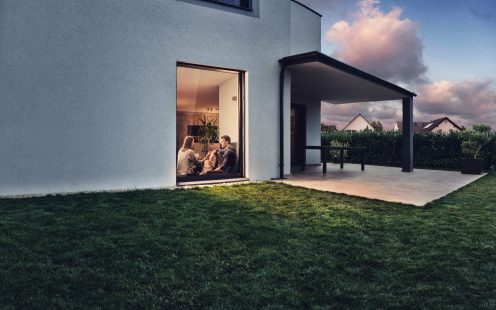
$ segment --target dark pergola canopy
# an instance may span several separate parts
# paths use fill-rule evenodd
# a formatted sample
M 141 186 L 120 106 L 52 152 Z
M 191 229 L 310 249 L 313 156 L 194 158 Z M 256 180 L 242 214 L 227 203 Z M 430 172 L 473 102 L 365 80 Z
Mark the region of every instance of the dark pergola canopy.
M 392 100 L 398 100 L 415 96 L 416 94 L 396 85 L 353 67 L 319 52 L 310 52 L 308 53 L 285 57 L 279 61 L 281 65 L 290 69 L 292 85 L 291 86 L 292 96 L 298 98 L 316 99 L 336 104 L 358 102 Z
M 286 69 L 291 72 L 291 98 L 296 99 L 317 100 L 337 104 L 393 100 L 402 100 L 403 108 L 402 171 L 407 172 L 413 172 L 413 98 L 416 94 L 401 87 L 339 61 L 319 52 L 315 51 L 286 57 L 279 60 L 281 65 L 280 82 L 280 178 L 284 178 L 284 131 L 283 127 L 284 119 L 284 82 Z

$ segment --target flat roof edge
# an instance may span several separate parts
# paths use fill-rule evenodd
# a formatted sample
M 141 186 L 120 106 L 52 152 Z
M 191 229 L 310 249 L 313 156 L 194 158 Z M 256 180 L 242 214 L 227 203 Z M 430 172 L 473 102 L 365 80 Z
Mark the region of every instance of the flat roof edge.
M 314 13 L 320 17 L 322 17 L 322 15 L 316 11 L 312 9 L 304 4 L 296 0 L 292 0 L 292 2 L 296 3 L 310 11 Z
M 301 64 L 313 62 L 319 62 L 353 75 L 360 78 L 365 79 L 382 86 L 393 90 L 399 92 L 408 96 L 412 96 L 416 97 L 418 95 L 414 93 L 388 81 L 382 79 L 371 74 L 344 63 L 322 53 L 317 51 L 312 52 L 304 53 L 285 57 L 279 60 L 280 64 L 284 66 L 288 66 Z

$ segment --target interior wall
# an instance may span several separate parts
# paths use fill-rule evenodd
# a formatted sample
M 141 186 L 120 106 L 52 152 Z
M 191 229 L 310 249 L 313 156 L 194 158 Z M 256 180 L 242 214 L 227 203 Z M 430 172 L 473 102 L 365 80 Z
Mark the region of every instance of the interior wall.
M 223 135 L 227 135 L 231 138 L 231 142 L 239 143 L 239 90 L 238 77 L 233 77 L 235 78 L 230 79 L 219 86 L 219 138 Z

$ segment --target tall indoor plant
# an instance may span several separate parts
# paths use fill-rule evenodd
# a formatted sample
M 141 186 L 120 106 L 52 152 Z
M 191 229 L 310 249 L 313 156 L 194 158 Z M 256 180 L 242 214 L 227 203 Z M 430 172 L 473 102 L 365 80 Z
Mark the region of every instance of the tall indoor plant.
M 198 138 L 199 142 L 203 144 L 203 152 L 205 155 L 208 151 L 209 143 L 213 143 L 218 141 L 218 122 L 217 118 L 209 119 L 204 115 L 198 118 L 198 122 L 199 120 L 200 126 L 198 132 Z

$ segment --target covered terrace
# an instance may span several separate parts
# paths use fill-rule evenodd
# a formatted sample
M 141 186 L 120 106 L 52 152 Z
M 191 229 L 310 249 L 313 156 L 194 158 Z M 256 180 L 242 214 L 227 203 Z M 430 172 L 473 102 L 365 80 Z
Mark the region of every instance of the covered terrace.
M 413 172 L 413 98 L 417 94 L 346 64 L 319 52 L 310 52 L 291 56 L 280 59 L 281 70 L 280 83 L 280 179 L 291 174 L 291 165 L 302 165 L 295 160 L 303 158 L 307 163 L 320 164 L 320 152 L 313 150 L 306 150 L 307 145 L 320 145 L 320 120 L 321 102 L 326 102 L 334 104 L 399 100 L 402 104 L 403 135 L 402 144 L 402 172 Z

